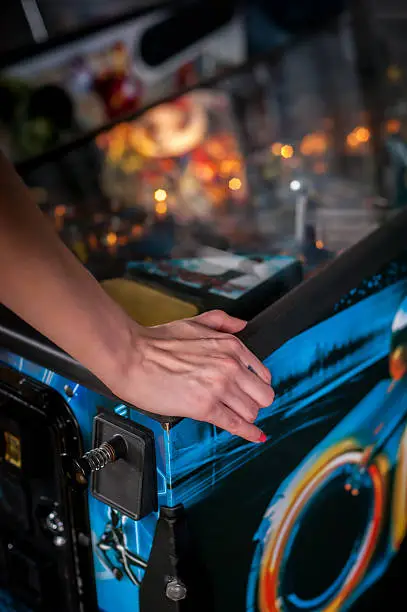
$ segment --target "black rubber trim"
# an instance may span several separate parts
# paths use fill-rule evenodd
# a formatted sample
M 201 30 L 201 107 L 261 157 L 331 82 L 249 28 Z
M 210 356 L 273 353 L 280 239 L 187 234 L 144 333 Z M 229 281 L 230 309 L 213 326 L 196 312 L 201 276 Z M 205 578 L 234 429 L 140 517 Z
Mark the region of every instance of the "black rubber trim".
M 376 273 L 384 266 L 407 249 L 407 210 L 403 210 L 371 234 L 336 258 L 320 272 L 295 288 L 253 319 L 239 336 L 246 345 L 262 360 L 275 351 L 291 338 L 299 334 L 315 324 L 330 313 L 342 296 L 358 286 L 365 279 Z
M 105 396 L 120 401 L 102 382 L 68 354 L 62 350 L 18 317 L 4 306 L 0 306 L 0 347 L 5 349 L 38 365 L 51 370 L 73 382 L 77 383 Z M 163 417 L 159 415 L 147 413 L 134 406 L 130 406 L 162 423 L 170 423 L 180 420 L 176 417 Z

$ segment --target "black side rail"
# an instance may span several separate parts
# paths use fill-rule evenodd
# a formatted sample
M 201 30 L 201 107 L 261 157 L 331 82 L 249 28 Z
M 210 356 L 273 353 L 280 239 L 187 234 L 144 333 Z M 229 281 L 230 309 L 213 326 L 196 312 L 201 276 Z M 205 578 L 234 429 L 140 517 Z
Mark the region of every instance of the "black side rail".
M 318 322 L 328 312 L 332 310 L 341 297 L 357 286 L 366 278 L 374 274 L 384 266 L 407 249 L 407 209 L 397 215 L 362 241 L 347 250 L 315 276 L 305 281 L 253 319 L 239 336 L 242 340 L 259 358 L 264 359 L 293 337 L 299 334 Z M 4 307 L 0 307 L 0 347 L 10 351 L 43 367 L 51 370 L 70 380 L 104 395 L 118 400 L 105 385 L 78 362 Z M 174 424 L 182 419 L 151 414 L 150 416 L 162 423 Z
M 319 322 L 326 313 L 332 311 L 339 300 L 351 290 L 359 286 L 363 280 L 374 274 L 407 249 L 407 209 L 398 214 L 364 239 L 341 254 L 315 276 L 306 280 L 250 321 L 239 337 L 260 359 L 264 359 L 293 337 Z
M 54 372 L 71 381 L 84 386 L 95 392 L 115 400 L 120 401 L 99 379 L 77 361 L 5 307 L 0 305 L 0 348 L 8 350 L 16 355 Z M 177 417 L 164 417 L 160 415 L 147 413 L 133 406 L 133 407 L 161 423 L 167 423 L 171 424 L 181 419 Z

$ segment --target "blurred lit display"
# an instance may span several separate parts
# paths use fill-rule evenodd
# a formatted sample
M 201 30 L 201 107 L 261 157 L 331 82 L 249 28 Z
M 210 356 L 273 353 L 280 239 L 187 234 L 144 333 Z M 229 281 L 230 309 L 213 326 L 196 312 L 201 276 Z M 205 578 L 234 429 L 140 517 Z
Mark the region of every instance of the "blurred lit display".
M 379 126 L 374 124 L 372 112 L 364 107 L 354 65 L 333 34 L 316 38 L 289 50 L 279 63 L 263 61 L 245 72 L 221 79 L 210 89 L 196 89 L 187 94 L 152 107 L 132 120 L 118 122 L 113 128 L 99 134 L 91 145 L 73 151 L 68 159 L 34 172 L 28 178 L 36 200 L 50 215 L 66 243 L 98 278 L 122 275 L 129 262 L 192 258 L 205 246 L 243 256 L 262 253 L 300 258 L 307 274 L 312 274 L 338 254 L 360 240 L 378 226 L 393 208 L 407 204 L 407 142 L 403 107 L 398 103 L 386 109 Z M 382 173 L 388 185 L 388 196 L 378 195 L 376 158 L 372 151 L 379 144 L 388 151 L 388 164 Z M 120 67 L 124 62 L 123 50 L 116 46 L 116 64 Z M 394 66 L 387 75 L 391 82 L 399 82 Z
M 109 132 L 98 137 L 96 142 L 104 155 L 102 178 L 105 193 L 121 207 L 133 208 L 140 207 L 148 214 L 166 215 L 171 214 L 181 223 L 196 219 L 210 219 L 219 216 L 227 204 L 239 205 L 247 196 L 247 181 L 245 175 L 243 159 L 233 129 L 227 97 L 218 92 L 201 91 L 186 95 L 172 102 L 163 103 L 146 112 L 138 120 L 119 124 Z

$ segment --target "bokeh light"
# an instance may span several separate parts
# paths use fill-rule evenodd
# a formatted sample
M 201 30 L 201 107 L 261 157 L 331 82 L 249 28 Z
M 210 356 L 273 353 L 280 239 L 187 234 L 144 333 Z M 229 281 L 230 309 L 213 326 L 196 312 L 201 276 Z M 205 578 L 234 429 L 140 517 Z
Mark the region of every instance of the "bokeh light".
M 167 193 L 165 189 L 159 188 L 154 193 L 154 199 L 159 203 L 165 202 L 167 198 Z
M 158 215 L 164 215 L 166 214 L 168 209 L 167 205 L 165 201 L 160 201 L 156 203 L 155 210 Z
M 357 127 L 354 132 L 356 138 L 358 142 L 363 143 L 367 143 L 370 139 L 370 132 L 368 128 L 364 127 Z
M 284 145 L 281 149 L 281 156 L 285 159 L 289 159 L 293 157 L 294 153 L 294 148 L 290 145 L 286 144 L 288 145 Z
M 131 233 L 133 237 L 138 238 L 143 234 L 143 229 L 142 225 L 138 224 L 134 224 L 131 229 Z
M 301 182 L 298 180 L 292 180 L 290 184 L 290 189 L 295 192 L 299 191 L 301 188 Z
M 106 241 L 107 245 L 112 246 L 114 246 L 117 242 L 117 234 L 114 232 L 109 232 L 106 236 Z
M 326 152 L 328 147 L 328 143 L 326 135 L 322 132 L 318 132 L 309 134 L 304 137 L 301 143 L 300 148 L 302 155 L 307 156 L 315 156 L 322 155 Z
M 400 132 L 401 128 L 401 121 L 397 119 L 389 119 L 386 124 L 386 132 L 389 134 L 397 134 Z
M 273 143 L 270 150 L 271 150 L 272 154 L 276 156 L 280 156 L 281 155 L 282 147 L 283 145 L 279 142 L 275 142 L 277 143 Z
M 353 149 L 358 147 L 360 143 L 357 138 L 355 133 L 353 132 L 347 136 L 347 144 L 350 148 L 354 148 Z
M 56 217 L 63 217 L 66 213 L 67 211 L 65 206 L 63 205 L 57 205 L 54 210 L 54 213 Z
M 230 190 L 235 191 L 237 191 L 241 189 L 242 184 L 241 180 L 237 177 L 234 177 L 230 179 L 228 185 Z

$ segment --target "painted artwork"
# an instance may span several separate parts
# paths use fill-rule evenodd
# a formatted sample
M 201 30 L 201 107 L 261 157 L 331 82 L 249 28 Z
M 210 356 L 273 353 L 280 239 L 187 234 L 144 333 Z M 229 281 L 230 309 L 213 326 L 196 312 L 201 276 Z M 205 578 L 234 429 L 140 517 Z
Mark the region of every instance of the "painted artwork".
M 406 531 L 407 519 L 407 298 L 398 309 L 392 325 L 391 350 L 388 361 L 388 376 L 380 379 L 367 395 L 361 399 L 327 437 L 321 441 L 280 486 L 273 497 L 255 536 L 256 546 L 249 582 L 247 609 L 265 612 L 288 610 L 343 610 L 349 608 L 367 588 L 381 576 L 402 544 Z
M 402 545 L 406 529 L 407 475 L 407 265 L 405 261 L 391 264 L 384 272 L 366 281 L 337 304 L 334 315 L 289 341 L 265 361 L 272 374 L 277 397 L 273 405 L 262 412 L 258 424 L 269 437 L 265 445 L 246 444 L 224 432 L 212 430 L 212 436 L 201 431 L 192 445 L 190 441 L 196 427 L 185 421 L 175 428 L 172 439 L 176 500 L 188 506 L 192 525 L 200 535 L 201 552 L 217 587 L 214 597 L 214 610 L 230 609 L 251 612 L 290 612 L 302 610 L 325 612 L 350 609 L 361 603 L 361 598 L 386 572 Z

